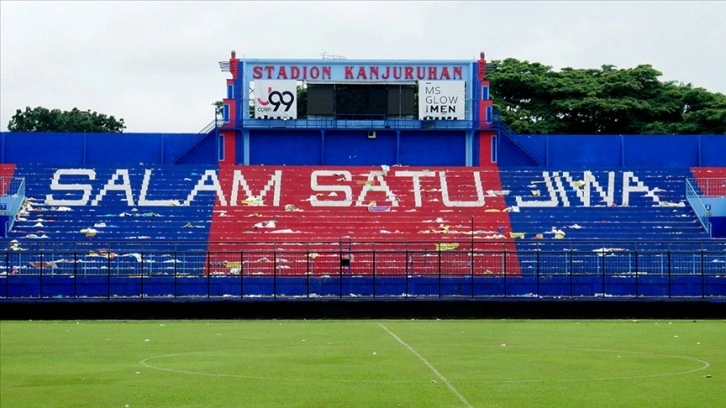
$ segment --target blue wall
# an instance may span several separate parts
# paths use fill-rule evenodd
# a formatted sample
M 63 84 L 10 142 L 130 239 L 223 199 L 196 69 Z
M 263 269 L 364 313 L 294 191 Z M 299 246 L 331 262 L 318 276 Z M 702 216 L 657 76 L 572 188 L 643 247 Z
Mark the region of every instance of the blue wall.
M 425 131 L 421 132 L 401 132 L 400 164 L 416 166 L 463 166 L 465 162 L 466 153 L 464 132 L 446 132 Z
M 705 204 L 711 205 L 711 214 L 714 216 L 722 216 L 726 217 L 726 199 L 720 198 L 700 197 L 700 200 Z
M 395 164 L 433 166 L 466 166 L 466 133 L 462 131 L 444 131 L 436 130 L 414 131 L 376 130 L 375 137 L 369 137 L 369 129 L 329 129 L 324 131 L 316 130 L 249 130 L 249 164 L 282 165 L 390 165 Z M 478 143 L 472 145 L 473 156 L 477 157 Z M 478 160 L 473 163 L 478 165 Z
M 249 134 L 249 144 L 250 148 L 249 157 L 249 164 L 256 165 L 260 164 L 269 165 L 303 165 L 313 163 L 319 163 L 321 156 L 321 137 L 320 132 L 316 130 L 312 130 L 268 132 L 251 130 Z
M 0 132 L 0 162 L 21 164 L 73 165 L 107 164 L 111 162 L 115 164 L 172 164 L 205 136 L 196 133 L 188 134 L 128 133 L 44 133 L 22 132 Z M 207 159 L 206 154 L 197 154 L 197 160 L 201 157 L 207 161 L 199 163 L 193 158 L 187 159 L 187 163 L 210 164 L 216 163 L 216 154 L 212 154 Z
M 463 166 L 467 164 L 466 130 L 377 130 L 375 139 L 368 139 L 368 129 L 288 130 L 260 130 L 249 130 L 248 146 L 244 144 L 243 135 L 238 136 L 238 164 L 244 164 L 243 158 L 248 155 L 250 164 L 289 165 L 369 165 L 392 164 L 431 166 Z M 501 167 L 536 166 L 555 168 L 599 167 L 610 168 L 659 168 L 726 167 L 726 137 L 718 135 L 515 135 L 498 137 L 498 162 Z M 45 133 L 1 132 L 0 137 L 0 162 L 22 164 L 70 165 L 119 164 L 216 164 L 218 157 L 216 134 L 129 134 Z M 478 165 L 478 141 L 473 137 L 471 164 Z
M 722 216 L 720 217 L 709 217 L 709 222 L 711 222 L 712 228 L 711 234 L 713 238 L 726 238 L 726 216 Z
M 388 165 L 397 163 L 396 156 L 396 131 L 375 131 L 375 138 L 369 138 L 367 130 L 350 131 L 330 130 L 325 133 L 325 164 L 330 165 Z
M 676 168 L 699 167 L 722 167 L 726 165 L 726 138 L 722 135 L 514 135 L 510 141 L 505 137 L 500 138 L 499 165 L 507 167 L 538 165 L 551 168 L 596 167 L 619 168 Z M 532 159 L 527 158 L 527 153 Z
M 566 274 L 505 277 L 444 277 L 436 276 L 407 278 L 401 277 L 360 276 L 302 277 L 214 277 L 186 276 L 179 280 L 175 275 L 142 277 L 114 276 L 53 275 L 47 274 L 8 276 L 6 284 L 0 285 L 0 298 L 125 298 L 132 297 L 195 298 L 224 297 L 228 299 L 247 297 L 333 297 L 340 298 L 394 296 L 435 298 L 442 297 L 560 297 L 598 297 L 603 295 L 634 297 L 689 297 L 696 298 L 724 295 L 724 280 L 716 276 L 703 275 L 617 276 L 597 274 L 575 275 Z

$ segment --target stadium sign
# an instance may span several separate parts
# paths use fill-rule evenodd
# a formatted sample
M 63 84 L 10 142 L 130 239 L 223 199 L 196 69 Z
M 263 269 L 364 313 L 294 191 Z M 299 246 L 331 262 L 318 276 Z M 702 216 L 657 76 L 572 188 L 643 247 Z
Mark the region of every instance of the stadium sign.
M 393 82 L 397 81 L 446 80 L 468 80 L 467 74 L 469 70 L 467 65 L 461 64 L 398 65 L 394 64 L 248 64 L 246 68 L 245 75 L 253 80 L 309 80 L 332 81 L 386 81 Z

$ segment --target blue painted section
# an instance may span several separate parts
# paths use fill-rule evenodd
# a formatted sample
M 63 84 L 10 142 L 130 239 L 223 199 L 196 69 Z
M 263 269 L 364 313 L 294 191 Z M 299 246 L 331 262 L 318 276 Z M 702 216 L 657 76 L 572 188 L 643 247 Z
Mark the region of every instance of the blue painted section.
M 630 169 L 635 168 L 681 168 L 703 166 L 726 167 L 726 137 L 715 135 L 696 136 L 682 135 L 627 135 L 623 136 L 583 135 L 513 135 L 514 143 L 507 137 L 499 137 L 497 157 L 500 167 L 524 167 L 541 165 L 548 168 L 567 168 L 590 167 Z M 24 133 L 4 132 L 0 134 L 3 159 L 8 163 L 62 165 L 105 165 L 113 153 L 113 162 L 120 165 L 197 164 L 215 165 L 217 161 L 217 142 L 215 134 L 95 134 L 73 133 Z M 319 128 L 272 129 L 269 123 L 263 128 L 250 130 L 249 147 L 244 142 L 244 131 L 238 134 L 238 163 L 255 164 L 317 165 L 328 164 L 328 158 L 337 164 L 341 157 L 351 156 L 357 164 L 381 164 L 381 155 L 395 163 L 396 147 L 389 144 L 389 135 L 395 133 L 396 126 L 388 130 L 384 125 L 371 127 L 362 123 L 349 123 L 345 129 L 333 127 L 325 131 L 334 136 L 323 142 Z M 467 164 L 466 130 L 439 130 L 435 127 L 430 129 L 402 129 L 398 153 L 401 164 L 432 166 L 436 165 L 463 166 Z M 368 130 L 375 130 L 379 135 L 374 144 L 366 144 L 356 138 L 357 134 L 367 135 Z M 351 143 L 340 143 L 335 134 L 351 135 Z M 455 124 L 459 121 L 437 121 L 436 125 Z M 472 144 L 472 153 L 478 152 L 478 141 Z M 382 150 L 389 146 L 392 152 Z M 421 121 L 411 121 L 421 126 Z
M 652 167 L 657 165 L 658 167 L 681 168 L 686 168 L 698 164 L 698 138 L 691 137 L 680 135 L 667 135 L 659 136 L 655 139 L 649 135 L 632 135 L 623 138 L 624 163 L 623 164 L 625 168 Z M 726 165 L 726 153 L 723 159 Z
M 310 131 L 278 132 L 249 130 L 249 164 L 282 165 L 377 165 L 383 164 L 464 166 L 466 162 L 466 134 L 462 132 L 438 132 L 434 131 L 416 132 L 400 132 L 400 144 L 397 145 L 396 130 L 337 130 L 331 129 L 325 131 L 324 139 L 319 131 Z M 369 137 L 369 132 L 375 132 L 375 138 Z M 478 144 L 472 144 L 478 148 Z
M 530 156 L 529 158 L 518 146 L 514 144 L 510 138 L 500 134 L 497 138 L 497 157 L 499 167 L 529 167 L 538 166 L 538 163 L 545 163 L 547 159 L 545 155 L 546 151 L 544 147 L 541 151 L 530 148 L 532 150 L 526 150 L 529 152 L 536 152 L 535 158 L 539 159 L 536 163 Z M 546 138 L 539 139 L 543 147 L 546 142 L 548 142 Z M 518 143 L 520 139 L 518 136 L 516 139 Z
M 49 270 L 47 274 L 12 276 L 0 278 L 0 298 L 111 298 L 172 297 L 179 298 L 220 297 L 231 298 L 254 297 L 380 297 L 423 297 L 427 298 L 452 297 L 645 297 L 720 297 L 726 293 L 726 279 L 718 276 L 684 275 L 657 276 L 563 275 L 476 278 L 462 277 L 337 277 L 321 278 L 277 277 L 199 277 L 159 276 L 133 277 L 101 276 L 54 276 Z
M 10 217 L 7 215 L 0 215 L 0 237 L 5 238 L 10 225 Z
M 25 164 L 67 165 L 107 165 L 110 159 L 116 164 L 122 165 L 143 163 L 148 164 L 172 164 L 182 155 L 187 152 L 204 136 L 198 134 L 104 133 L 42 133 L 20 132 L 1 132 L 3 151 L 2 155 L 8 163 Z M 205 149 L 201 149 L 186 160 L 199 163 L 214 164 L 215 155 L 209 155 Z
M 726 166 L 726 141 L 726 137 L 723 135 L 703 135 L 699 137 L 700 141 L 699 148 L 700 162 L 698 166 L 703 167 L 722 167 Z
M 585 170 L 549 172 L 538 169 L 519 169 L 500 172 L 502 188 L 511 192 L 505 199 L 507 206 L 517 207 L 519 212 L 510 212 L 512 232 L 524 233 L 528 240 L 540 233 L 545 241 L 553 241 L 552 226 L 566 233 L 565 240 L 626 240 L 635 241 L 650 240 L 662 242 L 677 240 L 705 240 L 709 237 L 685 199 L 685 179 L 693 176 L 689 169 L 637 169 L 631 172 L 598 170 L 589 170 L 601 190 L 597 190 L 594 184 L 590 182 L 589 204 L 582 198 L 585 194 L 585 188 L 575 186 L 585 178 Z M 608 189 L 612 182 L 612 190 Z
M 389 165 L 396 164 L 396 131 L 371 131 L 375 133 L 374 139 L 369 137 L 369 131 L 339 131 L 327 130 L 325 136 L 325 150 L 324 163 L 327 165 L 355 166 L 362 165 Z
M 700 199 L 704 205 L 711 205 L 711 210 L 710 214 L 713 216 L 726 216 L 726 198 L 718 198 L 704 197 L 700 197 Z
M 715 216 L 707 218 L 712 225 L 712 229 L 711 233 L 713 238 L 726 238 L 726 216 Z
M 652 168 L 721 167 L 726 166 L 726 139 L 721 135 L 512 135 L 516 145 L 504 137 L 500 143 L 499 160 L 500 167 L 508 167 L 531 166 L 536 164 L 516 146 L 520 146 L 537 162 L 548 168 L 575 168 L 579 166 L 616 168 Z
M 568 164 L 567 168 L 577 168 L 581 166 L 591 166 L 595 164 L 601 167 L 615 168 L 620 167 L 622 161 L 620 155 L 621 150 L 618 142 L 620 137 L 592 135 L 586 136 L 563 135 L 557 138 L 550 138 L 547 155 L 546 163 L 551 166 L 563 159 L 567 160 Z
M 26 245 L 36 242 L 41 245 L 52 245 L 55 249 L 73 248 L 78 244 L 91 244 L 104 249 L 113 244 L 123 245 L 128 252 L 143 248 L 150 250 L 160 247 L 167 247 L 169 242 L 195 242 L 198 250 L 206 249 L 216 195 L 210 191 L 199 191 L 188 206 L 161 204 L 139 205 L 143 195 L 147 201 L 158 200 L 184 202 L 200 180 L 206 168 L 187 166 L 141 167 L 137 166 L 99 167 L 84 167 L 94 172 L 90 174 L 67 174 L 59 177 L 57 183 L 65 189 L 52 189 L 52 182 L 58 167 L 26 165 L 17 165 L 15 177 L 26 177 L 26 195 L 31 202 L 45 203 L 41 211 L 34 211 L 17 222 L 7 239 L 19 239 Z M 130 197 L 117 189 L 124 188 L 124 179 L 119 177 L 107 188 L 117 170 L 126 170 L 128 174 L 128 187 Z M 151 170 L 145 195 L 141 191 L 146 169 Z M 49 204 L 50 200 L 76 200 L 74 205 Z M 94 236 L 90 237 L 80 231 L 90 228 L 99 232 Z M 84 166 L 67 166 L 79 173 Z M 125 246 L 138 242 L 139 248 Z M 97 205 L 93 205 L 93 200 L 98 200 Z
M 401 148 L 400 159 L 402 165 L 421 166 L 463 166 L 466 160 L 466 146 L 465 133 L 453 132 L 438 132 L 434 131 L 424 132 L 411 132 L 401 131 L 400 150 Z
M 250 150 L 249 155 L 249 164 L 254 165 L 260 164 L 269 165 L 304 165 L 321 164 L 321 159 L 320 152 L 321 136 L 320 131 L 303 131 L 287 132 L 283 131 L 275 132 L 268 132 L 249 130 L 249 137 Z

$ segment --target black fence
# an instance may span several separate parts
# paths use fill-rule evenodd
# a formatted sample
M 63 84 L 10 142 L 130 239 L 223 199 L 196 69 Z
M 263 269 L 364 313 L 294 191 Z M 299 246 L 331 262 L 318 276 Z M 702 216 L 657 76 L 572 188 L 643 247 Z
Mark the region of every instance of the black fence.
M 546 298 L 689 298 L 712 299 L 726 298 L 726 245 L 721 242 L 701 243 L 682 243 L 656 246 L 643 243 L 618 245 L 559 243 L 491 246 L 487 249 L 459 244 L 408 243 L 379 246 L 340 243 L 329 246 L 284 246 L 275 244 L 263 250 L 259 244 L 244 246 L 238 244 L 212 251 L 182 245 L 173 247 L 118 245 L 99 250 L 81 246 L 70 248 L 59 245 L 1 252 L 0 299 L 190 299 L 367 298 L 380 299 Z

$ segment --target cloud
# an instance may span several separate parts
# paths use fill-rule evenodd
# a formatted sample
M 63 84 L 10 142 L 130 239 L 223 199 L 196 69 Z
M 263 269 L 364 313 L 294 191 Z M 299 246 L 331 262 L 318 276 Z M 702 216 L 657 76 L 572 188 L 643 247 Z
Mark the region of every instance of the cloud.
M 213 119 L 211 103 L 224 97 L 227 74 L 219 71 L 218 61 L 227 60 L 233 48 L 240 57 L 261 58 L 319 59 L 325 53 L 355 59 L 475 59 L 482 50 L 489 59 L 516 58 L 561 67 L 596 68 L 607 63 L 623 68 L 649 63 L 664 74 L 662 80 L 676 80 L 726 94 L 726 2 L 605 2 L 341 1 L 139 2 L 4 2 L 0 3 L 0 128 L 4 130 L 16 109 L 39 106 L 66 109 L 77 107 L 124 118 L 129 132 L 197 132 Z

